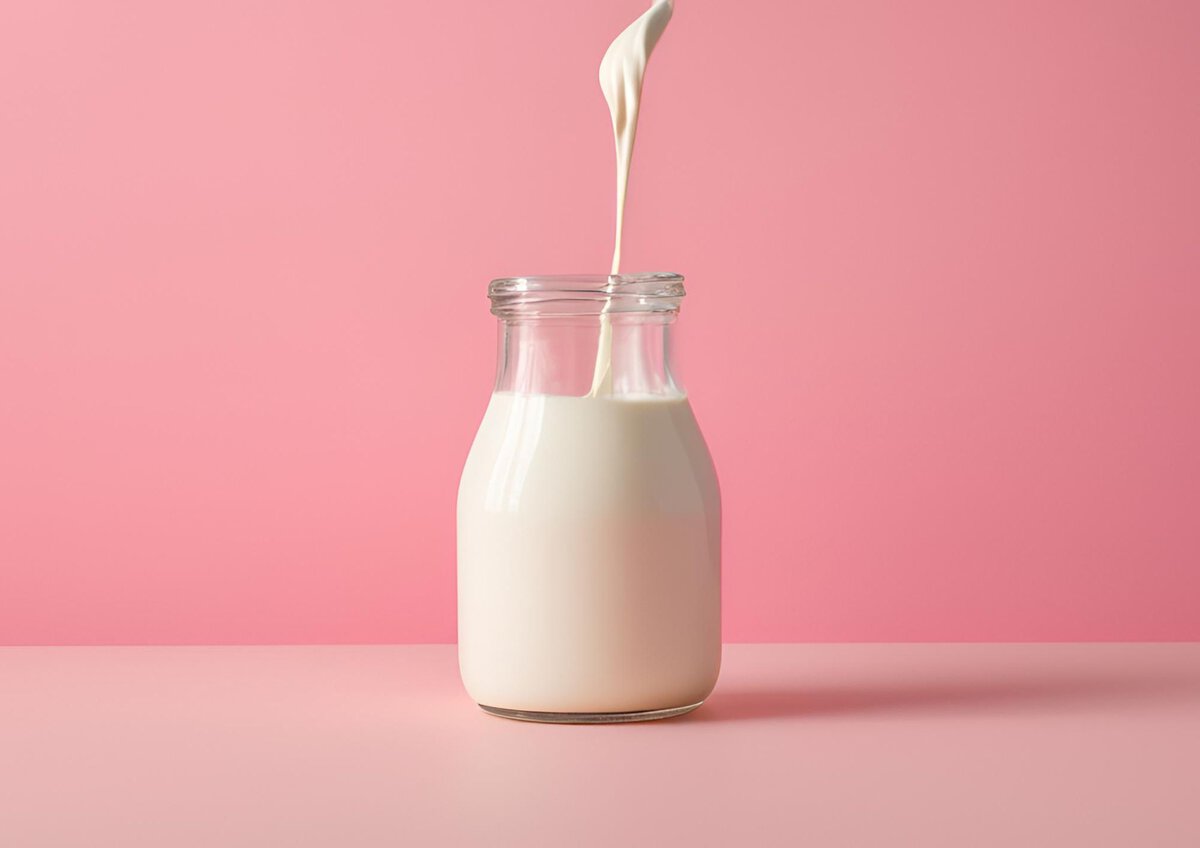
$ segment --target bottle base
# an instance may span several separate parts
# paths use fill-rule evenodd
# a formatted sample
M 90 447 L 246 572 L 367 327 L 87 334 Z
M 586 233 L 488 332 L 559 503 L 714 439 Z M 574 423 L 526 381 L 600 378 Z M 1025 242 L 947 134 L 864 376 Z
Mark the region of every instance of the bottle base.
M 486 713 L 497 717 L 530 722 L 569 724 L 597 724 L 626 723 L 664 719 L 684 715 L 705 703 L 700 701 L 686 706 L 661 709 L 629 712 L 547 712 L 509 709 L 479 704 L 480 708 Z

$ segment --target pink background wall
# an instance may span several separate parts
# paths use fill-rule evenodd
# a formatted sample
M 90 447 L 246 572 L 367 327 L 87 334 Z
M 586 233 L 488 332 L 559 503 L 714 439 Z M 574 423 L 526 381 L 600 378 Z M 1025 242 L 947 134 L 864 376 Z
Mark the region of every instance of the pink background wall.
M 604 270 L 611 241 L 612 141 L 594 73 L 607 41 L 642 9 L 642 2 L 89 2 L 9 2 L 0 7 L 0 643 L 438 641 L 454 638 L 453 502 L 458 472 L 489 391 L 495 344 L 483 288 L 492 275 Z M 738 19 L 733 2 L 683 0 L 652 64 L 631 193 L 626 268 L 687 274 L 685 374 L 720 469 L 726 503 L 726 637 L 732 640 L 1200 639 L 1200 4 L 1192 2 L 765 2 L 757 19 Z

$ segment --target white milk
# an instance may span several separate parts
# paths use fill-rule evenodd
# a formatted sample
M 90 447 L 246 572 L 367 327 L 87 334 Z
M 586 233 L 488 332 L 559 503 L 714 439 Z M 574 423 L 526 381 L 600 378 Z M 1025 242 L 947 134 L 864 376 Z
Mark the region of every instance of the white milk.
M 688 706 L 702 701 L 714 687 L 720 662 L 720 509 L 717 482 L 710 456 L 686 398 L 599 398 L 495 393 L 470 451 L 461 481 L 458 504 L 459 657 L 465 687 L 478 704 L 506 709 L 548 712 L 630 712 Z
M 599 73 L 600 87 L 610 110 L 616 150 L 616 219 L 614 248 L 610 274 L 619 274 L 624 214 L 628 182 L 637 128 L 645 71 L 651 54 L 672 16 L 674 4 L 669 0 L 653 0 L 650 9 L 619 34 L 602 57 Z M 611 355 L 612 333 L 607 306 L 601 317 L 600 338 L 590 396 L 611 393 Z
M 616 149 L 616 224 L 614 250 L 610 274 L 619 273 L 624 212 L 628 181 L 638 122 L 644 77 L 649 58 L 672 16 L 673 4 L 670 0 L 654 0 L 648 10 L 617 36 L 602 58 L 599 73 L 600 86 L 610 111 Z

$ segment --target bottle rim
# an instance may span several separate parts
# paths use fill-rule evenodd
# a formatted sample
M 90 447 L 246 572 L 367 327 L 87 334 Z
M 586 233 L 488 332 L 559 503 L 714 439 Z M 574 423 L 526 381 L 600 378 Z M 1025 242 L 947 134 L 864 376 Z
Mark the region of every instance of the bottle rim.
M 611 312 L 673 312 L 678 310 L 680 300 L 685 294 L 683 275 L 665 272 L 650 272 L 612 275 L 580 274 L 518 276 L 493 279 L 489 285 L 488 295 L 492 302 L 492 313 L 502 317 L 517 314 L 595 314 L 602 309 Z

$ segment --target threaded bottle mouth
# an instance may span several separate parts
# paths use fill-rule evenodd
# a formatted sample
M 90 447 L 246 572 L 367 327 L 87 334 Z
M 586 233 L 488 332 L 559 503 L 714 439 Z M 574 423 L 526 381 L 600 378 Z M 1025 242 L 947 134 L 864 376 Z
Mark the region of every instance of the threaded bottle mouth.
M 488 290 L 494 314 L 501 317 L 548 315 L 593 315 L 602 312 L 678 312 L 680 299 L 685 295 L 684 278 L 677 273 L 648 273 L 607 275 L 544 275 L 501 278 L 491 281 Z

